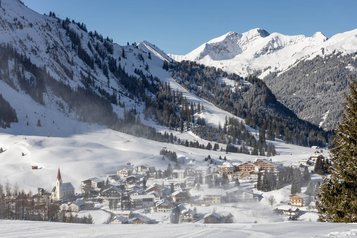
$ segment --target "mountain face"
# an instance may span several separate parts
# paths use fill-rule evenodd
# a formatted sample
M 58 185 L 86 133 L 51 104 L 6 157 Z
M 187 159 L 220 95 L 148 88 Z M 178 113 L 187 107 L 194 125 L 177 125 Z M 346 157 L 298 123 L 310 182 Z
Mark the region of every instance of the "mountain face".
M 343 78 L 343 82 L 337 82 L 337 84 L 346 85 L 346 80 L 354 77 L 356 72 L 354 67 L 356 60 L 355 54 L 357 50 L 357 30 L 334 35 L 329 39 L 319 32 L 310 37 L 302 35 L 290 36 L 277 33 L 269 33 L 262 29 L 254 29 L 242 34 L 231 32 L 207 42 L 186 55 L 181 56 L 171 55 L 172 58 L 179 61 L 188 60 L 219 68 L 229 72 L 245 76 L 254 75 L 264 79 L 278 99 L 290 108 L 302 118 L 310 121 L 327 129 L 333 129 L 337 122 L 341 111 L 333 108 L 341 108 L 343 101 L 342 93 L 346 93 L 347 86 L 334 91 L 332 87 L 321 86 L 331 79 L 331 73 L 335 76 L 339 74 L 333 81 Z M 305 82 L 316 83 L 316 90 L 311 87 L 305 88 Z M 296 100 L 298 90 L 302 91 L 310 97 L 303 96 Z M 312 71 L 311 65 L 319 65 L 318 70 Z M 311 97 L 316 97 L 322 99 L 311 101 Z M 333 97 L 337 92 L 338 98 Z M 300 71 L 305 73 L 296 73 Z
M 347 55 L 333 54 L 324 57 L 318 56 L 313 59 L 300 62 L 290 69 L 280 74 L 271 74 L 264 78 L 266 83 L 284 105 L 293 110 L 299 117 L 309 121 L 327 130 L 336 128 L 337 124 L 342 113 L 345 98 L 350 80 L 357 80 L 357 53 Z
M 175 62 L 155 45 L 148 42 L 121 46 L 95 32 L 88 32 L 84 24 L 65 19 L 60 19 L 52 12 L 48 15 L 41 15 L 29 9 L 17 0 L 1 0 L 0 30 L 2 34 L 0 40 L 0 113 L 0 125 L 9 132 L 48 135 L 67 135 L 73 128 L 77 129 L 78 121 L 107 127 L 127 133 L 160 141 L 184 144 L 201 148 L 203 145 L 181 141 L 172 135 L 157 133 L 154 127 L 161 126 L 167 131 L 194 131 L 204 137 L 203 131 L 209 130 L 221 135 L 219 142 L 228 143 L 228 138 L 233 138 L 236 145 L 260 146 L 264 155 L 265 140 L 259 142 L 248 132 L 247 125 L 268 133 L 270 139 L 280 138 L 292 143 L 303 145 L 317 144 L 322 145 L 326 144 L 327 135 L 314 125 L 298 119 L 294 113 L 277 101 L 274 95 L 261 80 L 254 78 L 245 78 L 201 65 Z M 236 51 L 245 51 L 251 41 L 270 36 L 266 31 L 257 29 L 247 34 L 228 33 L 224 38 L 226 46 L 216 50 L 214 56 L 218 56 L 222 51 L 226 59 L 233 56 L 229 53 L 235 42 L 239 42 L 239 47 L 234 47 Z M 225 120 L 210 123 L 218 111 Z M 225 131 L 216 129 L 218 124 L 227 126 Z M 219 46 L 220 39 L 210 42 Z M 246 125 L 239 124 L 238 120 L 244 119 Z M 235 132 L 229 132 L 228 128 L 235 128 Z M 210 80 L 203 83 L 203 77 Z

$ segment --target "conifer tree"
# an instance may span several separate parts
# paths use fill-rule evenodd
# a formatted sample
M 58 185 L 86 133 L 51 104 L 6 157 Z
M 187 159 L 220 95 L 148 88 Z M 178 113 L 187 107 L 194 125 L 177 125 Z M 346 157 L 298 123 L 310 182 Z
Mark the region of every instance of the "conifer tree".
M 332 148 L 330 151 L 331 155 L 332 167 L 330 170 L 331 176 L 324 179 L 324 181 L 320 188 L 318 195 L 317 207 L 320 213 L 319 217 L 321 221 L 338 222 L 357 222 L 357 137 L 357 81 L 352 81 L 350 87 L 350 94 L 347 98 L 344 112 L 340 122 L 336 130 L 336 134 L 334 139 Z

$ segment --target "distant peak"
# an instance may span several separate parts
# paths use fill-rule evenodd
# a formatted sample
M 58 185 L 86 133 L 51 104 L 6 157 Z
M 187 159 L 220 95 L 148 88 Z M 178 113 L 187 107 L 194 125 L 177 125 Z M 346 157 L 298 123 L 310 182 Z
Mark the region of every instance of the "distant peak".
M 252 39 L 259 37 L 263 37 L 262 38 L 266 37 L 270 35 L 270 33 L 263 29 L 259 28 L 256 28 L 252 29 L 242 34 L 244 36 L 249 40 Z
M 235 40 L 244 37 L 248 39 L 253 39 L 257 37 L 263 37 L 263 38 L 270 35 L 271 34 L 267 31 L 263 29 L 259 28 L 255 28 L 243 33 L 239 33 L 232 31 L 230 31 L 218 37 L 213 39 L 206 43 L 215 43 L 224 41 L 229 40 Z
M 326 41 L 328 38 L 321 32 L 316 32 L 312 37 L 316 39 L 318 39 L 322 41 Z

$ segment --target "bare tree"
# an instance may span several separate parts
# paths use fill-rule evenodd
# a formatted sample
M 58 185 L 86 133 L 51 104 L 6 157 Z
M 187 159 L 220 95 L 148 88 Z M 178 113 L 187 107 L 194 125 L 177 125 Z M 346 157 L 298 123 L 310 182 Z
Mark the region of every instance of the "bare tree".
M 270 196 L 269 196 L 268 200 L 269 204 L 273 207 L 273 206 L 276 202 L 276 200 L 274 196 L 272 195 Z

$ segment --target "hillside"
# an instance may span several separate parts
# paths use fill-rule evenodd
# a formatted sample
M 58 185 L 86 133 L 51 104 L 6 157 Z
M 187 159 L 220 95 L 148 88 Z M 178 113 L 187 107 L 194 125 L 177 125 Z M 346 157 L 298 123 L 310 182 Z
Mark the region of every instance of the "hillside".
M 180 84 L 165 65 L 171 62 L 170 58 L 156 46 L 148 42 L 123 46 L 116 44 L 109 37 L 105 38 L 96 32 L 88 32 L 84 24 L 65 19 L 58 19 L 54 13 L 42 16 L 24 6 L 21 2 L 4 0 L 2 4 L 1 28 L 3 33 L 1 51 L 3 56 L 0 63 L 3 94 L 3 101 L 10 103 L 4 111 L 17 114 L 3 119 L 5 127 L 9 127 L 9 123 L 14 123 L 8 131 L 16 133 L 32 133 L 44 135 L 63 135 L 68 128 L 57 119 L 66 117 L 70 120 L 94 123 L 127 133 L 164 142 L 177 142 L 179 138 L 157 133 L 155 127 L 161 126 L 178 131 L 189 131 L 195 128 L 198 120 L 204 120 L 204 127 L 213 128 L 225 124 L 228 118 L 245 119 L 246 124 L 256 129 L 275 130 L 270 139 L 278 138 L 300 145 L 322 145 L 326 143 L 327 135 L 317 128 L 297 119 L 288 109 L 281 105 L 272 110 L 267 110 L 275 99 L 274 95 L 258 80 L 252 80 L 244 87 L 250 91 L 257 90 L 256 94 L 245 97 L 245 103 L 248 107 L 261 109 L 243 112 L 223 107 L 207 96 L 205 100 L 182 84 L 189 84 L 192 79 L 182 78 Z M 257 148 L 258 144 L 255 138 L 247 135 L 239 139 L 250 147 Z M 256 122 L 249 118 L 262 118 L 262 114 L 267 118 L 278 118 L 289 121 L 289 125 L 282 123 L 277 126 L 274 120 L 265 119 Z M 222 135 L 225 139 L 214 142 L 228 143 L 230 135 Z M 245 79 L 238 76 L 233 76 L 238 83 L 244 83 Z M 268 145 L 264 142 L 258 146 L 262 149 L 267 150 Z M 217 75 L 212 79 L 218 83 L 221 79 Z M 240 130 L 243 134 L 248 129 L 241 126 Z M 297 135 L 297 127 L 301 138 L 291 139 Z M 19 102 L 16 98 L 22 98 L 25 104 Z M 177 66 L 175 72 L 178 68 L 185 74 L 185 70 Z M 259 94 L 259 98 L 253 99 Z M 279 110 L 282 114 L 276 114 Z M 210 93 L 208 88 L 206 94 Z

